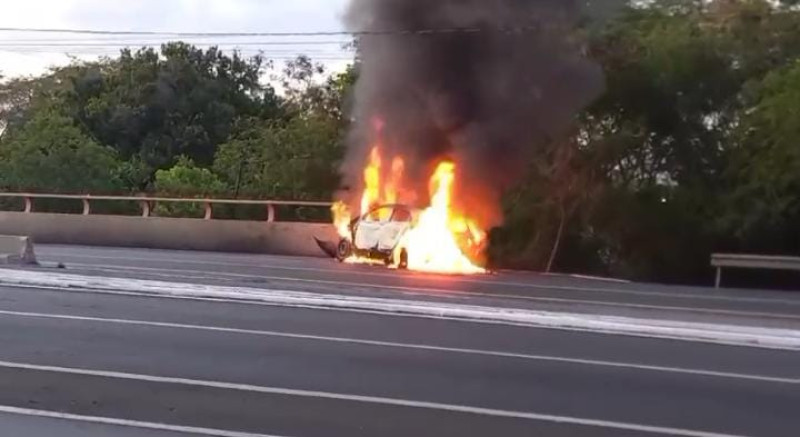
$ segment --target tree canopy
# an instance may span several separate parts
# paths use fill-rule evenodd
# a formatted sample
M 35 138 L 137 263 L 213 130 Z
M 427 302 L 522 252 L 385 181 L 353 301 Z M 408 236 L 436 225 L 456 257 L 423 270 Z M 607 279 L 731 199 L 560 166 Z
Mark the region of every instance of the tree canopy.
M 506 224 L 491 233 L 490 261 L 497 266 L 607 274 L 629 278 L 677 282 L 702 282 L 710 278 L 709 255 L 714 250 L 796 254 L 800 251 L 800 16 L 796 1 L 740 0 L 657 0 L 635 3 L 578 32 L 586 41 L 586 54 L 604 69 L 607 91 L 579 116 L 569 134 L 537 149 L 526 179 L 506 195 Z M 261 56 L 249 57 L 175 42 L 157 49 L 123 50 L 119 56 L 94 62 L 76 62 L 39 77 L 7 79 L 0 86 L 0 189 L 106 193 L 157 191 L 167 194 L 326 200 L 337 190 L 345 134 L 349 124 L 348 94 L 358 74 L 358 64 L 332 76 L 310 58 L 300 57 L 279 68 Z

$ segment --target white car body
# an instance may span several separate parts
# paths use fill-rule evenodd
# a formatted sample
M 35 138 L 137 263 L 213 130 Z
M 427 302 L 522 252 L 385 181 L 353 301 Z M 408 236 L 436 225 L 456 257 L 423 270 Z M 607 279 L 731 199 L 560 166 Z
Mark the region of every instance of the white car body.
M 396 248 L 407 231 L 411 229 L 413 217 L 409 208 L 399 205 L 388 205 L 374 209 L 356 221 L 353 226 L 353 241 L 354 249 L 358 251 L 375 251 L 385 253 L 391 253 Z
M 351 234 L 349 238 L 342 238 L 334 250 L 327 250 L 324 244 L 318 243 L 323 250 L 335 256 L 338 260 L 343 261 L 354 255 L 360 257 L 382 260 L 388 265 L 396 265 L 402 269 L 407 265 L 408 255 L 405 248 L 400 247 L 404 236 L 413 226 L 417 214 L 416 210 L 404 205 L 383 205 L 373 209 L 368 213 L 352 221 L 350 225 Z

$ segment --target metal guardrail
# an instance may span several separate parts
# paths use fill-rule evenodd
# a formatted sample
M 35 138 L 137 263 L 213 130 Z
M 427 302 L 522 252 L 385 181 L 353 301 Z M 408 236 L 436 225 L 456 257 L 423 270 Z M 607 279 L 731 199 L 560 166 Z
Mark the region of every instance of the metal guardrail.
M 800 257 L 776 256 L 755 255 L 741 254 L 712 254 L 711 265 L 716 268 L 715 288 L 719 288 L 721 284 L 721 274 L 722 268 L 740 268 L 761 269 L 784 270 L 791 270 L 800 271 Z
M 213 205 L 261 205 L 267 207 L 267 222 L 274 222 L 276 217 L 276 206 L 310 207 L 331 208 L 332 203 L 328 202 L 257 200 L 221 199 L 207 198 L 181 198 L 134 196 L 103 196 L 81 195 L 22 193 L 0 193 L 0 198 L 9 198 L 24 199 L 24 213 L 34 213 L 34 199 L 41 199 L 77 200 L 82 202 L 83 206 L 82 215 L 91 215 L 91 201 L 123 201 L 138 202 L 142 211 L 142 217 L 151 217 L 155 204 L 162 203 L 203 204 L 204 208 L 204 219 L 209 220 L 213 219 Z

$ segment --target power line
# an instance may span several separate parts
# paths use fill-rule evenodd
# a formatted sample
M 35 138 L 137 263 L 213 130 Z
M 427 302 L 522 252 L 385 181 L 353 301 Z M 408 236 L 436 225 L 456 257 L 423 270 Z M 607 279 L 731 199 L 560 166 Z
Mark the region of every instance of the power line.
M 119 54 L 118 50 L 110 48 L 95 48 L 79 50 L 59 49 L 30 49 L 6 48 L 0 47 L 0 52 L 7 52 L 25 54 L 31 53 L 76 54 Z M 250 49 L 236 51 L 242 54 L 260 54 L 264 56 L 279 55 L 290 55 L 294 57 L 305 55 L 314 58 L 317 56 L 332 56 L 344 59 L 353 59 L 353 56 L 348 56 L 344 53 L 340 52 L 327 52 L 321 51 L 317 52 L 303 51 L 270 51 Z
M 84 29 L 50 28 L 32 28 L 0 27 L 0 32 L 41 33 L 53 33 L 91 35 L 140 36 L 191 37 L 293 37 L 345 36 L 369 36 L 392 35 L 427 35 L 483 32 L 490 29 L 473 27 L 416 29 L 341 31 L 286 32 L 185 32 L 163 31 L 119 31 Z M 515 32 L 533 30 L 533 27 L 519 27 L 517 28 L 498 28 L 493 30 L 505 32 Z
M 44 28 L 28 28 L 0 27 L 0 32 L 41 33 L 58 33 L 67 34 L 100 35 L 139 36 L 191 37 L 247 37 L 270 36 L 282 37 L 285 36 L 334 36 L 349 35 L 348 32 L 335 31 L 333 32 L 190 32 L 158 31 L 116 31 L 84 29 Z
M 315 61 L 352 61 L 354 56 L 347 56 L 342 52 L 329 52 L 321 51 L 317 52 L 301 51 L 268 51 L 252 49 L 246 49 L 238 51 L 241 55 L 260 55 L 269 60 L 293 60 L 302 55 L 307 56 Z M 23 55 L 50 54 L 101 56 L 106 55 L 111 56 L 116 55 L 120 52 L 112 48 L 85 48 L 74 50 L 67 48 L 58 49 L 36 48 L 28 48 L 22 49 L 10 47 L 8 48 L 0 47 L 0 53 L 11 53 Z
M 10 41 L 32 43 L 87 42 L 102 42 L 115 43 L 133 41 L 149 41 L 153 42 L 166 41 L 175 41 L 176 37 L 167 35 L 163 36 L 97 35 L 82 35 L 68 36 L 48 35 L 28 34 L 17 32 L 4 32 L 0 31 L 0 42 L 4 41 L 8 42 Z M 329 37 L 324 38 L 311 36 L 306 36 L 302 38 L 294 38 L 287 40 L 283 38 L 271 38 L 267 41 L 283 44 L 284 43 L 345 43 L 352 42 L 354 38 L 350 35 L 343 36 Z M 179 40 L 186 41 L 215 41 L 220 39 L 214 36 L 181 36 Z M 246 36 L 244 37 L 234 37 L 222 39 L 225 41 L 236 41 L 241 40 L 245 41 L 258 40 L 258 38 Z
M 82 53 L 91 54 L 104 53 L 117 54 L 126 47 L 106 46 L 79 46 L 65 45 L 56 47 L 44 46 L 19 46 L 11 44 L 8 45 L 0 44 L 0 52 L 29 53 L 71 53 L 78 54 Z M 263 49 L 251 46 L 246 46 L 241 48 L 233 46 L 229 47 L 224 47 L 216 46 L 225 51 L 235 51 L 241 54 L 262 54 L 266 56 L 274 54 L 287 55 L 307 55 L 313 57 L 320 55 L 325 56 L 336 56 L 344 58 L 352 59 L 353 55 L 348 50 L 327 50 L 323 48 L 316 48 L 312 47 L 308 48 L 285 49 L 264 47 Z M 141 46 L 145 48 L 153 48 L 155 47 Z M 202 49 L 208 47 L 197 46 Z
M 0 47 L 6 47 L 10 46 L 19 47 L 118 47 L 141 46 L 153 46 L 171 42 L 167 40 L 155 41 L 148 42 L 146 41 L 121 41 L 114 43 L 110 42 L 87 42 L 87 40 L 76 40 L 72 42 L 61 40 L 54 40 L 54 42 L 31 40 L 14 40 L 0 39 Z M 223 46 L 298 46 L 345 45 L 352 41 L 242 41 L 240 42 L 227 42 L 222 44 L 211 42 L 196 42 L 193 44 Z
M 121 49 L 159 48 L 162 44 L 173 42 L 165 37 L 104 36 L 86 37 L 79 39 L 18 39 L 14 37 L 3 37 L 0 32 L 0 51 L 21 54 L 44 53 L 48 54 L 99 55 L 114 55 Z M 242 54 L 261 54 L 272 59 L 278 56 L 292 55 L 293 59 L 300 55 L 306 55 L 321 60 L 335 59 L 348 60 L 352 59 L 351 51 L 352 39 L 335 39 L 311 40 L 305 39 L 277 40 L 255 40 L 251 37 L 242 40 L 230 39 L 213 40 L 213 36 L 204 36 L 187 42 L 199 48 L 217 47 L 225 52 L 234 50 Z

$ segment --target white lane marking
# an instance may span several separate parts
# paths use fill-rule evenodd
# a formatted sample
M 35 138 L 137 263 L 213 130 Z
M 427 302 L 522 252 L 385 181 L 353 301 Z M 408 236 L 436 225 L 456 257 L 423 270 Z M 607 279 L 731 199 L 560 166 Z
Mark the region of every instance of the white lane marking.
M 637 304 L 621 302 L 563 298 L 524 296 L 516 295 L 484 293 L 456 290 L 385 285 L 314 279 L 274 276 L 266 276 L 220 272 L 210 273 L 202 271 L 186 269 L 173 269 L 108 265 L 73 264 L 73 265 L 101 272 L 116 273 L 129 271 L 152 272 L 161 272 L 161 275 L 152 275 L 160 277 L 165 273 L 176 275 L 192 273 L 206 276 L 190 276 L 191 279 L 217 279 L 221 276 L 246 279 L 279 280 L 291 282 L 332 285 L 365 288 L 395 290 L 420 295 L 431 296 L 444 299 L 459 296 L 482 297 L 500 299 L 505 298 L 537 302 L 545 302 L 569 304 L 581 304 L 599 306 L 629 308 L 652 310 L 668 310 L 707 314 L 715 314 L 735 316 L 751 316 L 778 319 L 800 320 L 800 315 L 745 311 L 690 307 Z
M 665 339 L 734 346 L 781 350 L 800 350 L 800 331 L 785 329 L 672 321 L 558 312 L 486 307 L 457 304 L 449 305 L 436 302 L 334 295 L 294 291 L 199 285 L 133 279 L 51 274 L 29 284 L 24 281 L 6 281 L 7 286 L 32 289 L 45 289 L 58 291 L 158 298 L 168 298 L 215 302 L 360 313 L 377 315 L 432 319 L 459 322 L 521 327 L 528 329 L 551 329 L 584 333 Z M 31 271 L 7 270 L 20 276 L 31 276 Z M 59 278 L 55 283 L 44 281 L 45 277 Z M 0 277 L 0 282 L 7 278 Z
M 231 273 L 227 272 L 210 272 L 196 270 L 137 267 L 128 267 L 113 265 L 91 264 L 82 264 L 72 263 L 71 265 L 83 268 L 90 272 L 116 273 L 143 272 L 154 277 L 201 279 L 234 282 L 238 280 L 283 280 L 290 282 L 310 283 L 375 289 L 379 291 L 391 290 L 401 292 L 405 295 L 434 297 L 442 299 L 456 299 L 460 296 L 503 297 L 509 297 L 515 299 L 536 300 L 540 298 L 524 296 L 485 294 L 442 289 L 422 288 L 395 286 L 385 286 L 376 284 L 356 283 L 275 276 L 269 276 Z M 570 302 L 580 302 L 576 300 L 566 300 Z
M 166 295 L 126 291 L 82 288 L 67 288 L 43 285 L 36 285 L 14 284 L 11 288 L 36 290 L 47 290 L 64 292 L 158 299 L 186 300 L 213 303 L 226 303 L 240 305 L 262 306 L 273 308 L 289 308 L 319 311 L 331 311 L 347 313 L 375 315 L 385 317 L 420 319 L 425 319 L 461 323 L 501 326 L 529 329 L 562 331 L 593 335 L 619 335 L 638 338 L 661 340 L 672 340 L 698 342 L 723 346 L 742 347 L 776 350 L 788 350 L 783 347 L 753 343 L 745 345 L 740 343 L 721 340 L 706 339 L 702 340 L 691 340 L 677 336 L 636 333 L 621 333 L 617 332 L 573 327 L 535 326 L 519 322 L 473 319 L 467 319 L 443 315 L 394 313 L 377 310 L 329 307 L 307 304 L 270 303 L 266 302 L 217 297 L 184 296 Z
M 467 414 L 551 422 L 557 423 L 643 432 L 654 434 L 691 437 L 744 437 L 727 434 L 677 428 L 664 427 L 622 422 L 527 412 L 504 410 L 460 405 L 382 397 L 274 387 L 182 378 L 158 376 L 111 371 L 93 370 L 0 361 L 0 366 L 13 369 L 38 371 L 148 382 L 250 392 L 265 394 L 317 398 L 329 400 L 344 401 L 443 411 Z
M 204 428 L 163 424 L 123 419 L 82 415 L 7 406 L 0 406 L 0 413 L 75 421 L 97 424 L 164 431 L 216 437 L 279 437 L 268 435 Z
M 413 343 L 405 343 L 338 337 L 291 333 L 276 331 L 259 330 L 150 321 L 112 318 L 99 318 L 95 317 L 0 310 L 0 316 L 6 316 L 104 323 L 177 329 L 193 330 L 307 340 L 371 346 L 432 351 L 462 354 L 552 362 L 662 372 L 712 377 L 738 379 L 773 383 L 800 384 L 800 378 L 789 378 L 718 371 L 620 362 L 541 355 L 428 345 Z
M 800 305 L 800 299 L 796 300 L 777 298 L 759 298 L 735 296 L 725 296 L 691 293 L 645 292 L 617 288 L 565 286 L 527 283 L 521 282 L 497 280 L 483 280 L 475 278 L 447 277 L 428 275 L 423 279 L 435 281 L 442 281 L 468 284 L 473 283 L 548 290 L 597 292 L 652 297 L 652 296 L 688 299 L 733 301 L 753 303 L 778 303 L 790 305 Z M 65 254 L 66 257 L 93 259 L 113 259 L 125 261 L 136 261 L 151 262 L 164 261 L 179 264 L 214 265 L 237 267 L 250 267 L 281 270 L 314 272 L 336 274 L 358 274 L 356 275 L 395 278 L 412 278 L 407 275 L 399 275 L 395 273 L 385 273 L 339 269 L 333 269 L 269 265 L 259 264 L 202 261 L 168 258 L 146 258 L 122 256 L 113 257 L 93 255 Z M 507 297 L 526 298 L 528 296 L 512 295 Z M 114 265 L 110 267 L 126 268 L 127 266 Z M 716 293 L 712 290 L 703 290 L 704 293 Z
M 549 273 L 545 273 L 544 276 L 565 277 L 590 280 L 594 281 L 621 284 L 632 284 L 634 281 L 621 279 L 588 275 L 578 274 L 567 274 Z

